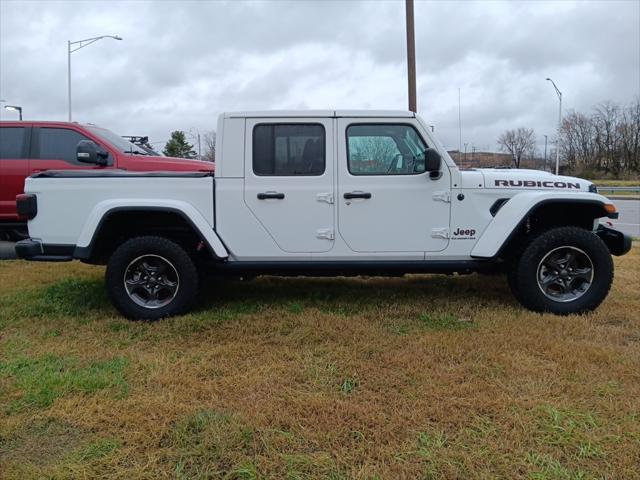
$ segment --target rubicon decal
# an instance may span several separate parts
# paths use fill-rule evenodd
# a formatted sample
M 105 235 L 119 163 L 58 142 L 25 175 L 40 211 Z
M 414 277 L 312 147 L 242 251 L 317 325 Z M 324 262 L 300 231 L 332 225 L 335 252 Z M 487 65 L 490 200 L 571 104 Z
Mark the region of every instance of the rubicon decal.
M 517 180 L 495 180 L 495 187 L 538 187 L 547 188 L 570 189 L 580 189 L 580 183 L 557 181 L 551 181 Z

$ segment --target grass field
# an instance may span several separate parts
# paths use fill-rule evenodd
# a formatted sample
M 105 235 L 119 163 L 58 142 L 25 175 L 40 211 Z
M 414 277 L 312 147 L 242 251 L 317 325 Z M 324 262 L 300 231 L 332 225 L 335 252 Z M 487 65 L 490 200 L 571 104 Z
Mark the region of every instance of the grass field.
M 601 193 L 607 196 L 634 196 L 634 197 L 639 195 L 637 191 L 627 191 L 623 190 L 614 192 L 607 191 L 604 187 L 636 187 L 640 186 L 640 180 L 592 180 L 598 187 L 601 187 Z
M 640 185 L 640 180 L 636 179 L 637 180 L 612 180 L 605 179 L 601 180 L 593 180 L 594 183 L 599 186 L 616 186 L 621 187 L 628 186 L 632 186 L 636 187 Z
M 595 314 L 562 318 L 526 312 L 514 302 L 502 277 L 412 276 L 400 279 L 258 279 L 252 282 L 209 286 L 203 293 L 198 312 L 153 324 L 125 321 L 110 307 L 103 290 L 103 269 L 75 263 L 51 264 L 0 262 L 0 479 L 58 478 L 395 479 L 431 478 L 590 479 L 640 479 L 640 247 L 636 245 L 628 256 L 616 260 L 616 279 L 610 296 Z

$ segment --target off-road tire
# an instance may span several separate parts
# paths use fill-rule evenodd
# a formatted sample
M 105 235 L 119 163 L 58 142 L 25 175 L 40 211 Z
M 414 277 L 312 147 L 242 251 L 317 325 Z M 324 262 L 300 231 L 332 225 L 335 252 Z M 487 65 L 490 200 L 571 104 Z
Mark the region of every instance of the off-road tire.
M 165 238 L 154 236 L 144 236 L 130 239 L 118 247 L 108 261 L 105 275 L 108 295 L 116 309 L 126 317 L 132 320 L 147 320 L 152 321 L 187 312 L 196 300 L 199 282 L 198 272 L 192 259 L 184 249 L 176 243 Z M 127 269 L 134 260 L 145 255 L 151 255 L 161 257 L 170 263 L 177 275 L 178 281 L 178 287 L 174 297 L 169 303 L 161 307 L 149 308 L 137 304 L 128 293 L 124 280 Z
M 541 233 L 526 247 L 515 266 L 515 270 L 511 272 L 509 282 L 517 299 L 524 307 L 537 312 L 548 312 L 560 315 L 577 314 L 585 313 L 596 309 L 606 297 L 609 291 L 613 280 L 614 270 L 613 262 L 608 248 L 598 236 L 591 232 L 578 227 L 559 227 Z M 563 247 L 567 247 L 581 250 L 592 263 L 593 276 L 589 288 L 579 297 L 574 300 L 561 302 L 550 298 L 543 292 L 543 288 L 538 284 L 538 270 L 542 260 L 549 252 Z

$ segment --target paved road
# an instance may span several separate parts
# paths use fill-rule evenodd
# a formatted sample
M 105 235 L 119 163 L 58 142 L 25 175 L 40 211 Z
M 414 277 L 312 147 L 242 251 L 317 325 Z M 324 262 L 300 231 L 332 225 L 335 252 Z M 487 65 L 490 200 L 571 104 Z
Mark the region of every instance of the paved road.
M 611 220 L 615 228 L 636 238 L 640 238 L 640 200 L 632 200 L 612 199 L 613 202 L 620 213 L 619 219 Z

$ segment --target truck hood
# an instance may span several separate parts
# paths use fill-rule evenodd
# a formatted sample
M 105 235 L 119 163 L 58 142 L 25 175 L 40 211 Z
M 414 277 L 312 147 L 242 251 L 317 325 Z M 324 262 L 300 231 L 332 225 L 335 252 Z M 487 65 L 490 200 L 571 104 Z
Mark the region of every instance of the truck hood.
M 593 183 L 587 180 L 575 177 L 555 175 L 551 173 L 537 170 L 519 169 L 488 169 L 478 169 L 475 171 L 481 173 L 484 179 L 484 188 L 491 189 L 526 189 L 549 190 L 578 191 L 591 191 Z
M 215 164 L 212 162 L 188 159 L 169 157 L 141 155 L 132 155 L 122 154 L 126 163 L 125 169 L 139 171 L 208 171 L 213 172 L 215 169 Z

